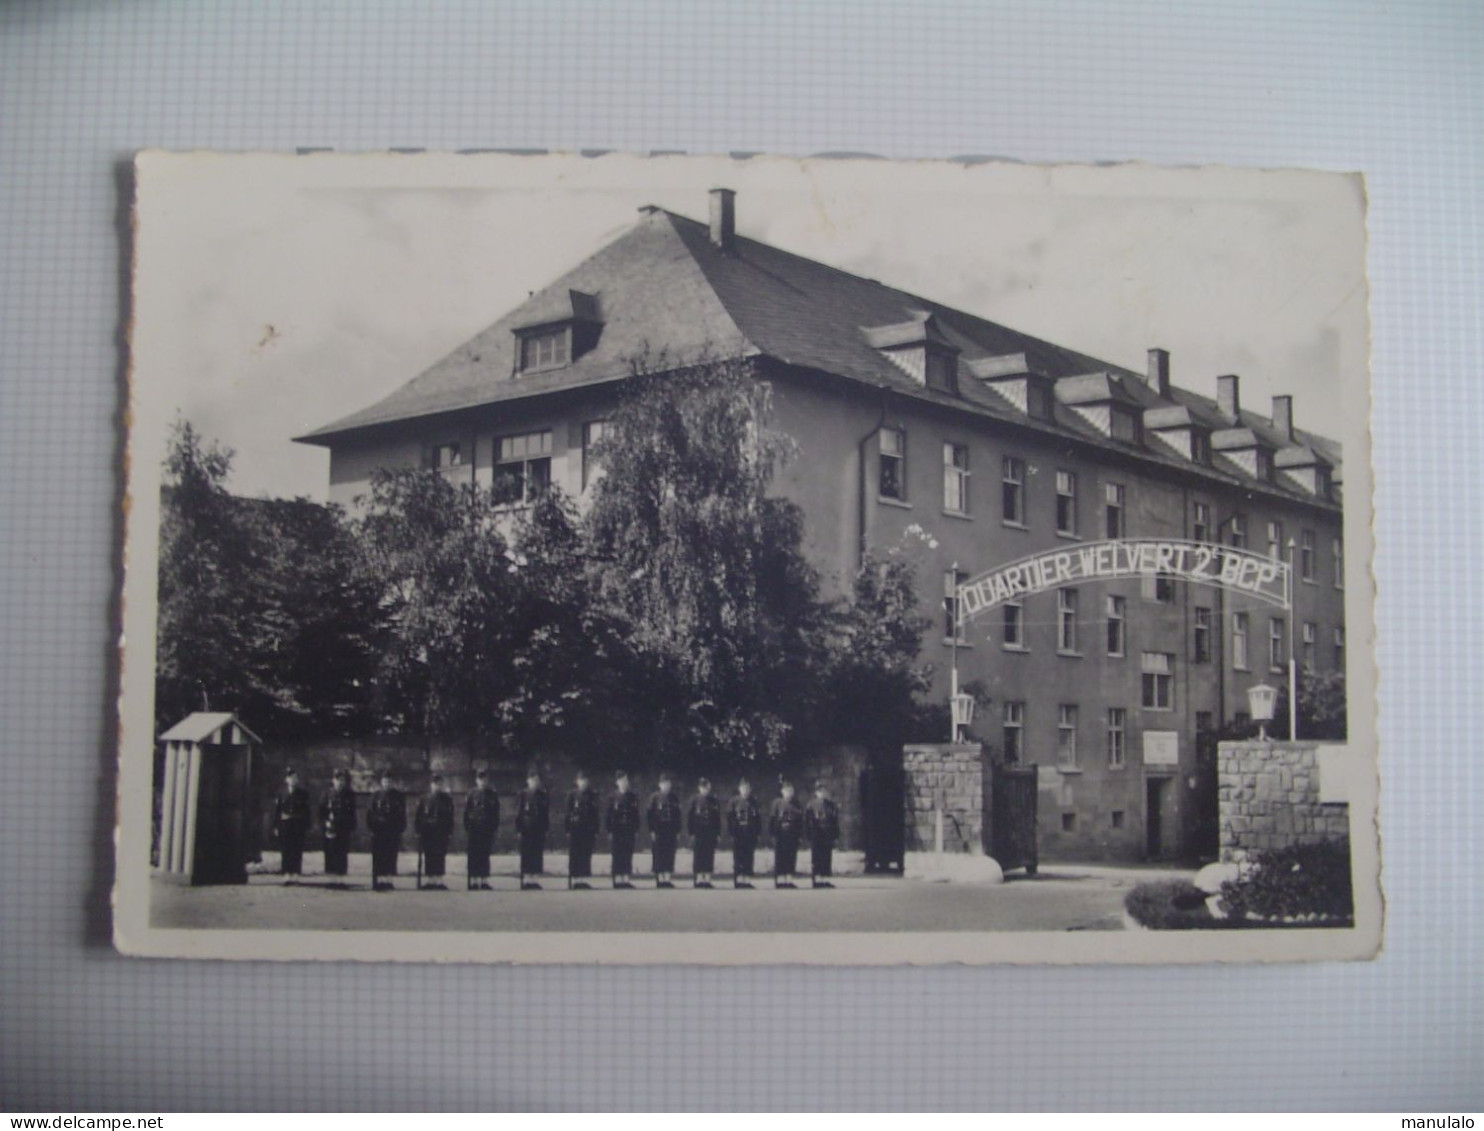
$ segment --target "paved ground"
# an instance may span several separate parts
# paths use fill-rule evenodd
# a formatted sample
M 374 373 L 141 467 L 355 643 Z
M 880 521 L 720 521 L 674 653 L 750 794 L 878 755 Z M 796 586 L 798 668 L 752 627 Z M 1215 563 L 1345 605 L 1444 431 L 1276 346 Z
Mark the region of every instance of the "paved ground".
M 732 889 L 729 862 L 722 853 L 715 890 L 692 890 L 685 856 L 679 860 L 677 888 L 659 892 L 647 876 L 647 858 L 636 858 L 637 889 L 617 892 L 608 887 L 606 856 L 594 860 L 600 874 L 592 890 L 567 891 L 564 873 L 546 878 L 540 891 L 519 892 L 514 857 L 495 858 L 495 892 L 467 892 L 460 860 L 449 859 L 460 871 L 447 877 L 449 891 L 414 891 L 415 856 L 407 855 L 394 892 L 371 893 L 368 857 L 355 855 L 346 887 L 329 887 L 313 862 L 301 885 L 285 886 L 279 874 L 254 874 L 248 885 L 192 888 L 156 881 L 151 919 L 157 927 L 349 930 L 665 931 L 1041 931 L 1122 929 L 1122 902 L 1129 888 L 1140 882 L 1191 873 L 1166 869 L 1045 864 L 1035 878 L 1012 873 L 1003 885 L 861 875 L 859 854 L 841 854 L 834 890 L 810 890 L 806 876 L 797 890 L 774 890 L 769 879 L 760 879 L 752 891 Z M 552 854 L 549 864 L 565 864 Z

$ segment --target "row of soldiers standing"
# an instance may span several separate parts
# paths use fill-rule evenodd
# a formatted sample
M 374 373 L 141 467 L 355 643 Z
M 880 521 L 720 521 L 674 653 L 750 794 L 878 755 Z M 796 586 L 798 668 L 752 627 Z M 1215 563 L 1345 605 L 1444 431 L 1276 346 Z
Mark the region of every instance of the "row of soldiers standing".
M 603 803 L 584 771 L 578 771 L 574 789 L 567 795 L 564 827 L 569 839 L 568 884 L 575 889 L 592 885 L 592 859 L 602 827 L 609 831 L 614 888 L 633 888 L 633 860 L 642 819 L 649 829 L 653 874 L 658 888 L 673 888 L 676 854 L 682 829 L 692 840 L 694 887 L 713 887 L 715 856 L 724 827 L 732 843 L 734 887 L 752 887 L 756 852 L 764 827 L 762 811 L 745 779 L 724 807 L 705 777 L 699 780 L 697 794 L 683 808 L 669 774 L 663 774 L 644 811 L 625 771 L 617 772 L 614 790 Z M 812 887 L 831 887 L 833 851 L 840 837 L 839 811 L 823 782 L 815 782 L 813 799 L 805 806 L 797 801 L 792 784 L 785 782 L 768 812 L 767 828 L 774 845 L 774 882 L 777 887 L 796 887 L 800 844 L 809 841 Z M 371 837 L 373 890 L 390 890 L 407 824 L 406 799 L 385 772 L 365 814 Z M 490 890 L 490 860 L 501 817 L 500 800 L 482 768 L 464 805 L 463 822 L 467 840 L 467 876 L 470 889 Z M 454 830 L 455 804 L 435 772 L 428 793 L 418 800 L 413 820 L 428 888 L 444 889 L 447 851 Z M 525 890 L 540 888 L 551 803 L 538 771 L 533 769 L 516 801 L 515 827 L 519 838 L 521 887 Z M 320 798 L 317 813 L 324 835 L 324 872 L 329 877 L 346 876 L 351 837 L 357 825 L 357 804 L 345 770 L 336 769 L 332 786 Z M 287 884 L 298 882 L 311 816 L 310 798 L 291 766 L 275 803 L 275 827 Z

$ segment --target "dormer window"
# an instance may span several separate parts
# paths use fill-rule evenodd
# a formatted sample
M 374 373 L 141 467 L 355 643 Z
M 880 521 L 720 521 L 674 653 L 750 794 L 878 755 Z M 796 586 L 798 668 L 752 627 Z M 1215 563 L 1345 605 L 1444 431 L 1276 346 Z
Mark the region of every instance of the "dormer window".
M 917 384 L 951 393 L 958 392 L 957 375 L 958 349 L 944 333 L 933 315 L 926 311 L 914 311 L 906 322 L 861 328 L 866 341 L 891 361 Z
M 1135 444 L 1138 440 L 1138 423 L 1136 417 L 1132 413 L 1113 406 L 1110 410 L 1110 435 L 1112 439 Z
M 1259 447 L 1255 451 L 1255 477 L 1261 480 L 1269 482 L 1272 478 L 1272 454 L 1267 449 Z
M 1209 433 L 1199 429 L 1192 429 L 1190 433 L 1191 461 L 1203 465 L 1209 465 L 1211 461 L 1211 446 Z
M 563 327 L 528 332 L 521 337 L 520 367 L 522 372 L 532 372 L 565 366 L 570 359 L 570 328 Z
M 531 299 L 521 311 L 523 319 L 513 330 L 516 340 L 515 374 L 535 373 L 560 368 L 578 360 L 596 346 L 602 330 L 598 296 L 567 289 L 544 292 Z

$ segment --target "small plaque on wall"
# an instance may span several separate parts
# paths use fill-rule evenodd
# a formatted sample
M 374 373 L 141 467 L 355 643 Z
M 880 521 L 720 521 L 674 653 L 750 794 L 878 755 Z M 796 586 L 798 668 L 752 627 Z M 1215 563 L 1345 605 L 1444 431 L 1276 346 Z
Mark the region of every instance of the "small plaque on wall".
M 1143 756 L 1145 766 L 1179 766 L 1179 733 L 1175 731 L 1145 731 L 1143 735 Z

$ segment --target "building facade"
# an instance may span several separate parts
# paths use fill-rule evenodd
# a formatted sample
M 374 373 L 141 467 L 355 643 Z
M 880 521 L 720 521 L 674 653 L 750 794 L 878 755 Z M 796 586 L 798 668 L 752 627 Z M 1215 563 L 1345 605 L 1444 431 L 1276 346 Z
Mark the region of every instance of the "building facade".
M 1343 551 L 1339 445 L 1295 425 L 1292 397 L 1276 397 L 1266 416 L 1243 406 L 1238 376 L 1219 376 L 1214 399 L 1174 386 L 1167 352 L 1151 348 L 1146 371 L 1134 372 L 738 235 L 731 192 L 713 191 L 709 224 L 646 207 L 634 227 L 381 402 L 300 439 L 330 449 L 331 499 L 353 506 L 378 467 L 425 466 L 478 485 L 504 479 L 517 498 L 549 482 L 581 501 L 601 471 L 590 453 L 637 358 L 748 357 L 772 390 L 773 426 L 795 438 L 798 455 L 779 470 L 774 489 L 800 504 L 806 519 L 805 548 L 827 584 L 842 590 L 865 551 L 918 542 L 923 609 L 936 617 L 923 642 L 940 697 L 948 697 L 951 668 L 989 696 L 973 727 L 1001 758 L 1039 767 L 1042 858 L 1159 859 L 1193 852 L 1203 818 L 1214 820 L 1214 778 L 1198 757 L 1202 736 L 1243 719 L 1250 685 L 1282 683 L 1290 655 L 1315 671 L 1344 670 Z M 990 569 L 1039 552 L 1123 539 L 1177 540 L 1245 549 L 1291 565 L 1291 607 L 1158 572 L 1049 588 L 970 620 L 950 598 L 961 584 Z

